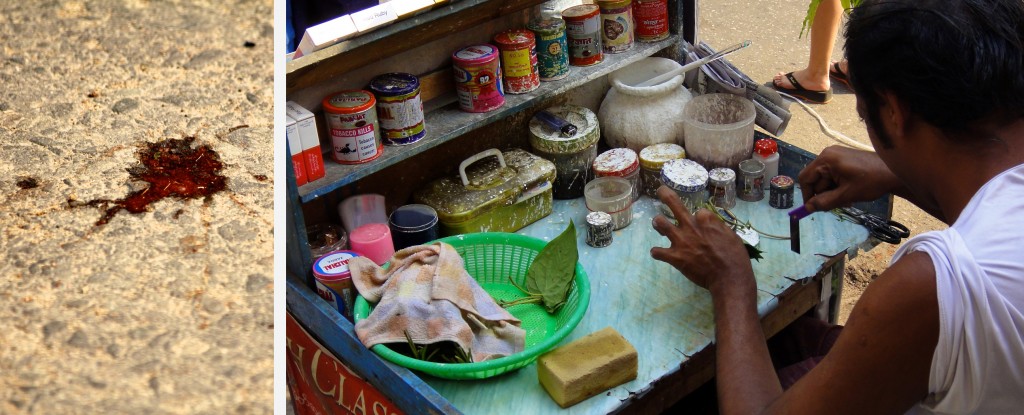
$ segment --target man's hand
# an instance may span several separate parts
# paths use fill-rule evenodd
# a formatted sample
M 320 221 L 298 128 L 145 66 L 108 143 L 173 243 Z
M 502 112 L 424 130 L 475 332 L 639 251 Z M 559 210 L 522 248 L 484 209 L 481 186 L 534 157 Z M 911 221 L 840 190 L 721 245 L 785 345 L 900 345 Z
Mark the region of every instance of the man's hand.
M 875 153 L 838 146 L 832 146 L 823 150 L 820 155 L 801 171 L 798 178 L 802 191 L 805 205 L 812 212 L 829 210 L 850 205 L 855 202 L 873 200 L 903 187 L 901 182 Z
M 699 210 L 695 215 L 691 215 L 676 193 L 664 185 L 658 191 L 659 200 L 670 208 L 678 222 L 676 226 L 663 215 L 657 215 L 653 222 L 654 229 L 660 234 L 668 238 L 671 244 L 669 248 L 655 247 L 651 249 L 651 255 L 654 259 L 669 263 L 697 285 L 716 293 L 716 286 L 746 289 L 753 293 L 756 287 L 748 254 L 739 236 L 714 214 L 706 210 Z

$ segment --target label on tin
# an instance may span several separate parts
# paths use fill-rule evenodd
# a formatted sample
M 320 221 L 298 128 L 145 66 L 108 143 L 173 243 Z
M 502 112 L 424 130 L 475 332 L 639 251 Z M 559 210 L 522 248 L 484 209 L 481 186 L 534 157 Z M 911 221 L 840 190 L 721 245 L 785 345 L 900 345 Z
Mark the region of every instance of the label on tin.
M 502 75 L 500 63 L 493 47 L 486 45 L 467 47 L 455 53 L 455 57 L 468 60 L 483 59 L 483 61 L 473 63 L 454 61 L 453 74 L 460 108 L 465 111 L 472 112 L 486 112 L 496 109 L 504 104 L 504 91 L 502 87 Z
M 383 144 L 380 137 L 377 119 L 374 111 L 371 109 L 363 112 L 351 114 L 344 114 L 326 113 L 325 115 L 332 140 L 333 149 L 332 154 L 336 162 L 351 164 L 366 162 L 376 158 L 380 153 Z
M 602 43 L 604 52 L 615 53 L 626 51 L 633 46 L 633 22 L 632 9 L 629 5 L 625 7 L 617 8 L 601 9 L 602 33 Z
M 319 281 L 315 282 L 318 296 L 322 298 L 331 308 L 336 310 L 346 317 L 351 318 L 351 309 L 354 304 L 354 294 L 352 289 L 343 289 L 341 294 Z
M 664 39 L 668 37 L 669 33 L 667 0 L 634 0 L 633 5 L 633 9 L 636 26 L 635 30 L 636 34 L 636 39 L 642 41 L 656 41 Z
M 555 34 L 547 35 L 537 35 L 537 48 L 538 70 L 540 79 L 544 81 L 561 79 L 567 75 L 569 70 L 568 49 L 565 31 L 559 31 Z
M 359 255 L 349 251 L 339 251 L 325 255 L 317 260 L 314 264 L 313 269 L 316 275 L 329 278 L 345 278 L 350 272 L 348 264 L 351 259 Z
M 580 20 L 567 20 L 567 40 L 569 48 L 569 60 L 570 64 L 580 66 L 592 65 L 600 62 L 603 57 L 602 53 L 600 29 L 600 16 L 593 17 Z
M 424 117 L 421 98 L 418 89 L 412 93 L 393 97 L 380 97 L 377 104 L 379 120 L 379 124 L 382 130 L 384 140 L 389 144 L 409 144 L 423 137 L 425 133 L 424 126 Z

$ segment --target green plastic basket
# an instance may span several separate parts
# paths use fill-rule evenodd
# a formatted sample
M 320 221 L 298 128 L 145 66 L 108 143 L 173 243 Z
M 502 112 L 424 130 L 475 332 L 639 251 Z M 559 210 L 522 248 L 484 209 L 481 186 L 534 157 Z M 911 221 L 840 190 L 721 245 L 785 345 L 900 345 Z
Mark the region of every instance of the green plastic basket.
M 508 307 L 508 311 L 522 322 L 522 327 L 526 333 L 524 350 L 516 354 L 483 362 L 465 363 L 438 363 L 415 359 L 393 351 L 385 345 L 379 344 L 370 349 L 383 358 L 398 365 L 437 377 L 449 379 L 483 379 L 527 366 L 540 355 L 550 350 L 565 338 L 579 323 L 586 311 L 590 298 L 590 284 L 583 267 L 577 262 L 574 281 L 565 304 L 554 314 L 548 313 L 543 306 L 535 304 L 525 304 Z M 439 240 L 453 246 L 463 259 L 468 273 L 496 300 L 512 300 L 526 296 L 507 279 L 512 277 L 520 286 L 525 286 L 525 277 L 531 263 L 546 243 L 540 239 L 509 233 L 477 233 L 447 237 Z M 353 316 L 356 322 L 366 318 L 372 310 L 370 304 L 361 296 L 356 297 Z

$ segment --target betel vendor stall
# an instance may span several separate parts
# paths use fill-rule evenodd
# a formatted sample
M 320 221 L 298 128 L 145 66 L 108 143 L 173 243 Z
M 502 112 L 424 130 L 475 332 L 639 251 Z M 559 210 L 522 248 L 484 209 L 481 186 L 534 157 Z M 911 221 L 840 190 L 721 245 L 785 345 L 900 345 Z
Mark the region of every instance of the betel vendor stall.
M 790 115 L 782 98 L 756 86 L 722 56 L 749 48 L 749 42 L 718 50 L 696 41 L 696 1 L 673 0 L 525 1 L 460 0 L 403 9 L 395 1 L 345 15 L 306 30 L 288 65 L 288 283 L 288 386 L 296 413 L 556 413 L 661 412 L 713 377 L 714 329 L 709 295 L 665 263 L 651 259 L 650 249 L 667 243 L 650 225 L 655 215 L 673 215 L 656 197 L 659 187 L 669 187 L 689 210 L 709 209 L 743 238 L 759 284 L 758 311 L 769 336 L 805 313 L 833 320 L 846 256 L 878 242 L 863 225 L 839 213 L 819 212 L 802 219 L 800 191 L 792 179 L 814 156 L 779 139 Z M 889 215 L 892 198 L 883 198 L 846 215 Z

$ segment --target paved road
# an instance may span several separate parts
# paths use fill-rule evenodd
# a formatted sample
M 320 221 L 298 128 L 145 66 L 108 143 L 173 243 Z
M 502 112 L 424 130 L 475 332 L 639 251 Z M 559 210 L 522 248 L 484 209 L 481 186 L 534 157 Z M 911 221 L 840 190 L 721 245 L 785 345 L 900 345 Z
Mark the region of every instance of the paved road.
M 272 412 L 273 278 L 273 51 L 272 0 L 182 1 L 111 0 L 97 1 L 5 1 L 0 2 L 0 275 L 0 413 L 69 414 L 256 414 Z M 228 189 L 203 200 L 161 200 L 143 214 L 118 213 L 107 225 L 95 226 L 102 213 L 98 207 L 69 207 L 68 200 L 118 199 L 145 185 L 130 179 L 126 169 L 137 164 L 137 154 L 144 143 L 195 136 L 197 145 L 208 145 L 222 157 Z

